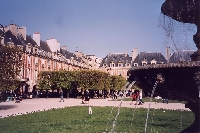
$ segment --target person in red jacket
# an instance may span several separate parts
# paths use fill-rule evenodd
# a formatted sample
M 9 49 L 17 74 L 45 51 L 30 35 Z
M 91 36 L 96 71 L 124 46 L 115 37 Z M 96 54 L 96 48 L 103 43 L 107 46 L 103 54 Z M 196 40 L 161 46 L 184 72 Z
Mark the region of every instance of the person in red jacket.
M 131 106 L 133 103 L 133 101 L 137 100 L 136 99 L 136 94 L 133 92 L 131 96 L 132 100 Z

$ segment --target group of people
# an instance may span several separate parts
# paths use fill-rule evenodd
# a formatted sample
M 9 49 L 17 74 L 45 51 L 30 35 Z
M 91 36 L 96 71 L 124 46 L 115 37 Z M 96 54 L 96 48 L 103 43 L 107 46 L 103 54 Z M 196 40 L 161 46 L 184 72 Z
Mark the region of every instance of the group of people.
M 141 105 L 145 103 L 142 101 L 142 94 L 139 90 L 135 90 L 132 94 L 131 96 L 132 98 L 132 103 L 131 103 L 132 105 L 134 100 L 135 101 L 137 102 L 133 105 Z M 82 92 L 81 98 L 82 100 L 82 104 L 89 103 L 90 97 L 91 97 L 89 91 L 90 90 L 84 90 L 86 91 Z M 63 92 L 61 89 L 60 94 L 60 100 L 61 98 L 60 102 L 62 102 L 63 101 L 64 103 Z M 114 99 L 117 99 L 117 93 L 115 90 L 114 95 Z
M 82 104 L 89 103 L 90 97 L 91 97 L 89 91 L 90 90 L 84 90 L 86 91 L 82 92 L 81 98 L 82 100 Z M 63 93 L 62 88 L 60 91 L 60 101 L 58 102 L 64 102 Z
M 131 103 L 132 105 L 134 100 L 135 101 L 137 102 L 133 105 L 141 105 L 145 103 L 142 101 L 142 94 L 139 90 L 135 90 L 132 94 L 131 96 L 132 98 L 132 103 Z
M 7 92 L 6 93 L 7 98 L 6 96 L 6 102 L 13 101 L 15 101 L 15 103 L 20 103 L 22 100 L 22 93 L 20 92 L 9 91 Z

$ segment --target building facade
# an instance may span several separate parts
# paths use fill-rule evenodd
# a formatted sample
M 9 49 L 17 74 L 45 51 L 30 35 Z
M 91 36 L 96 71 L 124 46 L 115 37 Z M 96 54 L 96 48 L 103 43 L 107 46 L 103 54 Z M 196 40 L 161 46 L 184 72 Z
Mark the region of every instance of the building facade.
M 102 60 L 102 58 L 99 58 L 94 55 L 85 55 L 81 52 L 77 51 L 76 50 L 74 54 L 78 57 L 82 59 L 85 63 L 86 65 L 87 63 L 88 68 L 91 70 L 99 70 L 99 67 Z
M 20 76 L 21 81 L 24 81 L 29 86 L 29 90 L 30 92 L 37 83 L 38 72 L 42 71 L 53 71 L 64 70 L 71 71 L 78 70 L 89 69 L 89 66 L 79 57 L 67 50 L 65 46 L 64 47 L 60 47 L 60 42 L 55 39 L 49 39 L 46 41 L 42 41 L 40 38 L 40 33 L 38 32 L 33 34 L 33 38 L 30 36 L 26 35 L 26 28 L 24 27 L 20 27 L 14 24 L 9 25 L 11 26 L 6 26 L 4 30 L 5 34 L 1 41 L 1 44 L 8 44 L 13 43 L 16 47 L 20 47 L 23 51 L 24 52 L 23 57 L 23 66 L 21 71 Z
M 131 65 L 132 57 L 131 57 L 126 53 L 112 53 L 114 54 L 109 54 L 104 58 L 103 58 L 99 68 L 100 71 L 101 69 L 101 71 L 109 73 L 111 75 L 119 75 L 127 79 L 127 72 L 131 67 Z

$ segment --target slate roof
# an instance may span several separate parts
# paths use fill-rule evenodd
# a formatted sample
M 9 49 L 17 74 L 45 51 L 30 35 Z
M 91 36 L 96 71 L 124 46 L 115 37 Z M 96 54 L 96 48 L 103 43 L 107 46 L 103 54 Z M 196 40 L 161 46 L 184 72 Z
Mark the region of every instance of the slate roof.
M 70 51 L 64 49 L 60 49 L 60 53 L 65 57 L 68 59 L 70 59 L 72 56 L 74 59 L 78 59 L 77 58 L 75 54 L 70 52 Z
M 40 49 L 45 51 L 46 52 L 50 52 L 51 54 L 51 51 L 47 43 L 41 40 L 40 43 Z M 35 42 L 35 41 L 34 40 L 34 42 Z
M 115 63 L 115 66 L 118 66 L 119 61 L 120 62 L 124 65 L 122 66 L 125 67 L 125 64 L 129 63 L 130 65 L 131 63 L 132 58 L 127 54 L 122 53 L 118 53 L 116 54 L 109 54 L 104 58 L 103 59 L 100 65 L 101 68 L 104 64 L 107 64 L 110 68 L 110 64 L 111 62 Z
M 144 52 L 140 52 L 140 54 L 138 54 L 133 62 L 134 63 L 138 63 L 139 66 L 142 65 L 142 62 L 145 58 L 147 62 L 149 65 L 154 58 L 156 62 L 157 60 L 157 64 L 166 63 L 167 63 L 167 61 L 164 56 L 160 53 L 155 52 L 153 53 Z
M 171 63 L 176 63 L 182 61 L 191 61 L 191 57 L 190 56 L 196 51 L 192 50 L 184 50 L 182 51 L 174 52 L 170 58 L 169 61 Z
M 31 38 L 32 37 L 27 35 L 26 38 L 25 43 L 28 44 L 28 43 L 32 44 L 33 48 L 34 47 L 38 44 Z
M 23 43 L 14 35 L 12 33 L 9 29 L 6 33 L 5 31 L 4 42 L 6 45 L 8 42 L 12 42 L 16 45 L 23 45 Z

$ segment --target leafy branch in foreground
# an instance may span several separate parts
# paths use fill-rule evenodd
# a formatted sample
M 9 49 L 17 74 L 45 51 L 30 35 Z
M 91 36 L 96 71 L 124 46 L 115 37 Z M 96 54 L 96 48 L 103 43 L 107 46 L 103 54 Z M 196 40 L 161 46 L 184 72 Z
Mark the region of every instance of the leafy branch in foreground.
M 22 63 L 23 52 L 20 47 L 16 47 L 15 45 L 0 45 L 0 78 L 1 78 L 0 83 L 0 90 L 9 90 L 14 89 L 19 85 L 20 81 L 20 73 L 22 69 L 23 61 Z

